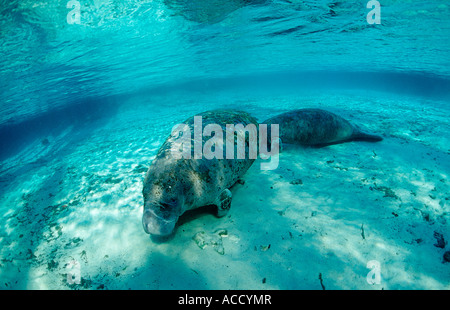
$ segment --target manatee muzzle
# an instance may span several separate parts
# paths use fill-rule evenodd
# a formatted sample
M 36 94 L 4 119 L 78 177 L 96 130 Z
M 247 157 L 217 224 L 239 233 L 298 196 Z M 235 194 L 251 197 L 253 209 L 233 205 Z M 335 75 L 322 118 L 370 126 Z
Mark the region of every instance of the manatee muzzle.
M 153 235 L 164 236 L 170 235 L 173 231 L 175 227 L 178 217 L 170 218 L 164 218 L 158 215 L 150 209 L 144 211 L 142 219 L 143 227 L 146 233 Z

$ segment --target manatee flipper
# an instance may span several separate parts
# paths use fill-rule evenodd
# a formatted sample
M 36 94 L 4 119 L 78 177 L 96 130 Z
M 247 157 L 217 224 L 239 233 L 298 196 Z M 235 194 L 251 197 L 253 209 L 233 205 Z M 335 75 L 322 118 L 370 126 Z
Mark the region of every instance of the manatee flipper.
M 347 142 L 357 141 L 370 142 L 378 142 L 383 140 L 384 139 L 380 136 L 366 133 L 357 129 L 352 134 L 349 138 L 344 140 L 327 143 L 323 143 L 312 145 L 312 147 L 317 148 L 327 147 L 328 146 L 342 143 Z
M 350 139 L 352 141 L 358 141 L 377 142 L 381 141 L 384 139 L 382 137 L 377 135 L 371 134 L 366 133 L 357 128 L 353 133 Z
M 228 212 L 231 206 L 232 194 L 230 190 L 228 189 L 224 189 L 219 195 L 215 203 L 217 207 L 217 211 L 216 216 L 221 217 L 225 216 Z

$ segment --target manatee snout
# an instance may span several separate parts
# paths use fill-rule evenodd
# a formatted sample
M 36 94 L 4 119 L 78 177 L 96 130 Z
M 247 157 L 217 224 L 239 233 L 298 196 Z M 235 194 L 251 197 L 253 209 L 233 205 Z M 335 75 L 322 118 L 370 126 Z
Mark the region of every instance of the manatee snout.
M 166 236 L 170 235 L 173 231 L 176 223 L 178 219 L 178 216 L 174 216 L 162 217 L 161 215 L 157 215 L 156 213 L 149 209 L 144 210 L 142 221 L 143 227 L 146 233 L 153 235 L 160 236 Z

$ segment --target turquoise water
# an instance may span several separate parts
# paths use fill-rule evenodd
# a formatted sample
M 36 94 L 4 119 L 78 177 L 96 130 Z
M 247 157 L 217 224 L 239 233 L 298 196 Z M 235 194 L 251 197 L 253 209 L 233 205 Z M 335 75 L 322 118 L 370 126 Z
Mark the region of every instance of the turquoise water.
M 80 23 L 68 24 L 67 1 L 0 1 L 0 289 L 174 289 L 322 289 L 321 283 L 328 289 L 371 289 L 450 288 L 450 264 L 442 258 L 449 247 L 450 122 L 448 117 L 450 97 L 450 1 L 381 1 L 381 24 L 368 25 L 366 1 L 307 1 L 285 0 L 181 1 L 174 0 L 80 1 Z M 293 148 L 282 153 L 278 170 L 262 172 L 255 164 L 245 176 L 245 183 L 235 186 L 230 216 L 219 219 L 205 211 L 182 221 L 172 239 L 162 242 L 146 235 L 142 228 L 142 185 L 145 172 L 174 125 L 197 113 L 216 108 L 243 109 L 261 120 L 288 110 L 308 107 L 328 109 L 385 138 L 378 144 L 352 142 L 320 149 Z M 381 264 L 381 284 L 367 284 L 368 262 L 375 260 Z M 72 284 L 67 278 L 74 260 L 80 268 L 81 284 Z

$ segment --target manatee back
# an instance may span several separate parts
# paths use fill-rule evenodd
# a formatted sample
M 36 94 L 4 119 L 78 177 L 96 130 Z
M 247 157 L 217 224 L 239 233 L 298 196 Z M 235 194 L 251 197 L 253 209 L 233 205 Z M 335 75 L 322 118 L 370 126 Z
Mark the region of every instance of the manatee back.
M 191 164 L 196 167 L 195 171 L 208 171 L 209 175 L 207 179 L 216 185 L 225 188 L 229 188 L 248 170 L 255 160 L 250 157 L 250 134 L 244 132 L 244 136 L 241 132 L 232 135 L 227 131 L 231 130 L 226 125 L 231 125 L 235 126 L 240 124 L 245 129 L 248 125 L 253 126 L 256 130 L 258 127 L 258 123 L 256 119 L 247 112 L 236 110 L 213 110 L 201 113 L 196 116 L 202 116 L 202 130 L 209 125 L 219 125 L 222 130 L 222 154 L 221 158 L 206 159 L 204 153 L 202 159 L 195 160 Z M 240 154 L 241 157 L 238 158 L 237 144 L 239 141 L 238 135 L 240 134 L 245 147 L 245 154 Z M 188 124 L 193 132 L 194 128 L 194 116 L 184 122 Z M 202 135 L 202 145 L 205 145 L 212 137 Z M 232 143 L 233 147 L 233 151 L 227 149 L 227 137 Z M 194 146 L 194 141 L 192 141 L 192 153 Z M 232 157 L 229 156 L 232 153 Z
M 361 131 L 359 127 L 353 125 L 343 118 L 331 112 L 320 109 L 300 109 L 287 112 L 268 119 L 263 123 L 270 124 L 279 124 L 280 137 L 283 143 L 295 144 L 309 146 L 323 146 L 352 141 L 363 141 L 374 142 L 381 141 L 382 137 Z
M 287 112 L 271 118 L 263 122 L 269 124 L 279 124 L 280 137 L 283 143 L 287 143 L 310 146 L 336 143 L 348 139 L 353 133 L 354 127 L 347 121 L 341 117 L 328 111 L 317 109 L 300 109 Z

